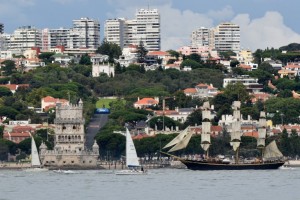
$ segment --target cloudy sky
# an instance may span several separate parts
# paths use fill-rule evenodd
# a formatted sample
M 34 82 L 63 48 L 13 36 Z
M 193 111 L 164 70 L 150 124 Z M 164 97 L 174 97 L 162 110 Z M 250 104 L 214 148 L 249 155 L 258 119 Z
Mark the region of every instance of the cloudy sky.
M 6 33 L 11 33 L 20 26 L 31 25 L 40 28 L 57 28 L 61 27 L 70 28 L 72 25 L 72 20 L 84 17 L 94 18 L 100 21 L 102 31 L 104 22 L 108 18 L 124 17 L 130 19 L 134 18 L 136 9 L 141 8 L 158 8 L 161 14 L 161 24 L 162 50 L 175 49 L 182 45 L 188 45 L 191 32 L 198 27 L 213 27 L 217 25 L 221 22 L 226 22 L 230 21 L 239 24 L 241 28 L 241 38 L 242 48 L 256 50 L 257 48 L 278 47 L 294 42 L 300 43 L 300 28 L 299 24 L 300 14 L 299 10 L 300 4 L 300 0 L 193 0 L 0 0 L 0 23 L 4 24 Z

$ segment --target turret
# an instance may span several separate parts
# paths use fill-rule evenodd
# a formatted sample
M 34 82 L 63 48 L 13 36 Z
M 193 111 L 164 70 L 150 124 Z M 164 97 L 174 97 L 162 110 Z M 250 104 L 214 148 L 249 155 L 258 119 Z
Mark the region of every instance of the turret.
M 93 146 L 92 147 L 93 153 L 99 155 L 99 146 L 96 141 L 95 139 Z

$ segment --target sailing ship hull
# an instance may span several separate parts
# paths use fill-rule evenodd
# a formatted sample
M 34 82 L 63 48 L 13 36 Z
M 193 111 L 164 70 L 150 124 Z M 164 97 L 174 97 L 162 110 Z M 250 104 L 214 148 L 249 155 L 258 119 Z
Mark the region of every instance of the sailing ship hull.
M 277 162 L 263 163 L 251 164 L 228 164 L 216 163 L 200 161 L 188 160 L 181 159 L 180 161 L 184 164 L 185 164 L 188 169 L 193 170 L 268 170 L 277 169 L 285 164 L 284 163 L 284 162 L 279 161 Z

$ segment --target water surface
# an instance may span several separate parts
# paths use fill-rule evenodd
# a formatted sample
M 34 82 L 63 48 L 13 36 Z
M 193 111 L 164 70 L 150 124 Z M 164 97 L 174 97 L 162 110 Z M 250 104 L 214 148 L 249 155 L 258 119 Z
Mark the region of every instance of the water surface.
M 226 200 L 292 200 L 300 198 L 300 189 L 298 188 L 300 181 L 300 167 L 293 169 L 287 169 L 260 171 L 261 170 L 233 171 L 192 171 L 184 169 L 161 169 L 149 170 L 149 174 L 145 175 L 133 175 L 129 176 L 115 175 L 113 171 L 106 170 L 94 171 L 78 171 L 74 174 L 59 174 L 51 171 L 47 172 L 33 172 L 0 170 L 0 200 L 52 200 L 56 199 L 63 200 L 120 200 L 151 200 L 155 199 L 170 200 L 183 200 L 204 199 L 215 200 L 219 199 Z

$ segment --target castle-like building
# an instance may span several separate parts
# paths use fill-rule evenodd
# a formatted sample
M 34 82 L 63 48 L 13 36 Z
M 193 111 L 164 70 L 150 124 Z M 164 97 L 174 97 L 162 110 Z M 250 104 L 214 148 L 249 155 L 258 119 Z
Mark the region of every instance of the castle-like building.
M 55 126 L 55 131 L 54 150 L 48 150 L 44 142 L 40 147 L 40 158 L 43 166 L 51 168 L 58 168 L 81 169 L 90 169 L 97 168 L 97 162 L 99 155 L 99 147 L 95 141 L 91 151 L 85 148 L 85 138 L 84 125 L 85 121 L 83 117 L 83 103 L 81 99 L 77 105 L 67 104 L 69 105 L 64 105 L 60 103 L 56 103 L 56 117 L 54 122 Z

